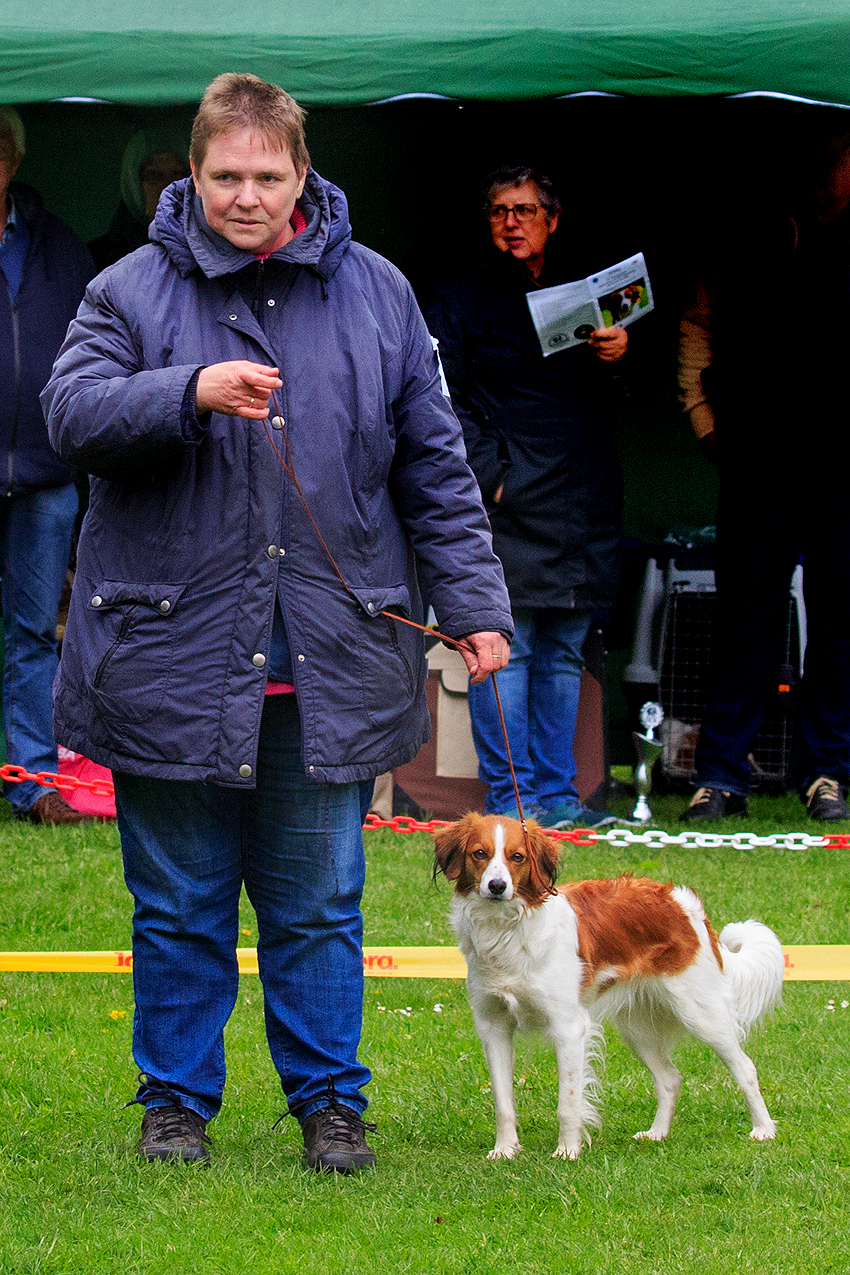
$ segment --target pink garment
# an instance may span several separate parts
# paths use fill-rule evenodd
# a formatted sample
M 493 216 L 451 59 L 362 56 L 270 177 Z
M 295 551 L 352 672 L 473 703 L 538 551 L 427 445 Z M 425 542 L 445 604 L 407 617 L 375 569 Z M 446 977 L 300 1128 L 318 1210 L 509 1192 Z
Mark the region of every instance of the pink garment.
M 268 679 L 266 687 L 265 694 L 270 695 L 295 693 L 295 687 L 292 683 L 275 681 Z
M 112 772 L 82 755 L 60 746 L 58 750 L 58 771 L 60 775 L 67 775 L 88 782 L 96 780 L 112 783 Z M 83 813 L 106 819 L 113 819 L 117 816 L 114 796 L 97 796 L 85 789 L 78 789 L 73 791 L 63 791 L 62 795 L 70 806 Z
M 295 237 L 303 231 L 307 225 L 307 221 L 303 213 L 296 206 L 289 223 L 294 233 L 292 237 Z M 267 252 L 253 254 L 258 261 L 266 260 L 282 245 L 278 243 Z

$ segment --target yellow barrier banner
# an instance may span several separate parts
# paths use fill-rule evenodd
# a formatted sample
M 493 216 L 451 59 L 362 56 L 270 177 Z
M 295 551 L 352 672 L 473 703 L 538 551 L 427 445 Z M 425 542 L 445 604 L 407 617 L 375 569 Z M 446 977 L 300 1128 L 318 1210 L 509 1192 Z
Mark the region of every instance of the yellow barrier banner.
M 371 977 L 462 979 L 466 978 L 466 963 L 457 947 L 368 947 L 363 950 L 364 975 Z M 127 950 L 96 952 L 0 952 L 0 972 L 65 972 L 132 973 L 133 953 Z M 257 949 L 240 947 L 237 951 L 239 970 L 241 974 L 258 974 Z
M 783 947 L 785 962 L 785 981 L 850 981 L 850 945 L 789 945 Z
M 447 946 L 425 947 L 368 947 L 363 950 L 364 974 L 368 977 L 431 979 L 465 979 L 466 963 L 458 948 Z M 0 952 L 0 972 L 52 972 L 131 973 L 133 960 L 130 950 L 93 952 Z M 850 945 L 790 945 L 783 948 L 785 959 L 785 981 L 850 981 Z M 258 974 L 257 951 L 252 948 L 239 948 L 237 954 L 240 974 Z

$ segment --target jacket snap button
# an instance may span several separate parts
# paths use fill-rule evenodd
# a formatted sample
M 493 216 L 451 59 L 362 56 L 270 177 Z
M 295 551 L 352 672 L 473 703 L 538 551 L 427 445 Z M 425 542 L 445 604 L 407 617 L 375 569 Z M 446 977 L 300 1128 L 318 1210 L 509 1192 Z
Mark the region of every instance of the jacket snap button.
M 315 770 L 315 766 L 314 765 L 310 765 L 309 767 L 309 771 L 313 772 Z
M 303 654 L 299 654 L 297 658 L 299 662 L 303 662 L 305 661 L 305 657 Z
M 283 557 L 286 555 L 286 551 L 284 548 L 280 548 L 278 552 L 279 552 L 279 557 Z
M 275 545 L 269 545 L 267 552 L 269 558 L 273 558 L 278 556 L 278 547 Z
M 370 614 L 374 614 L 375 610 L 375 603 L 370 601 L 367 605 L 367 609 Z
M 231 321 L 236 321 L 238 316 L 236 314 L 232 314 L 229 316 Z
M 272 425 L 274 429 L 281 430 L 286 422 L 282 416 L 277 415 L 272 418 Z
M 91 605 L 96 608 L 101 606 L 103 602 L 102 597 L 98 595 L 94 595 L 91 599 Z
M 246 779 L 252 776 L 252 766 L 245 764 L 239 767 L 239 776 Z
M 275 305 L 275 300 L 273 299 L 269 299 L 267 303 L 269 307 L 274 307 Z
M 266 664 L 266 659 L 265 655 L 261 653 L 258 653 L 253 656 L 252 661 L 253 665 L 258 668 L 262 668 Z
M 169 600 L 165 599 L 159 603 L 159 607 L 160 611 L 165 614 L 170 610 L 171 604 Z

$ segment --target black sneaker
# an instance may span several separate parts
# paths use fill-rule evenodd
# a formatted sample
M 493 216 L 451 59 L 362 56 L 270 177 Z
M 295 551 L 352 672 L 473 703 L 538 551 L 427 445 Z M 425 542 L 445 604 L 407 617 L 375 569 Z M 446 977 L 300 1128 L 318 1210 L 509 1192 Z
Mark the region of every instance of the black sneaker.
M 678 818 L 683 822 L 712 821 L 727 817 L 745 817 L 749 814 L 746 797 L 730 793 L 717 788 L 699 787 L 688 807 Z
M 302 1161 L 306 1167 L 319 1171 L 350 1174 L 376 1165 L 377 1157 L 365 1141 L 365 1131 L 375 1131 L 376 1125 L 365 1123 L 354 1109 L 334 1100 L 307 1118 L 302 1126 L 304 1145 Z
M 845 799 L 845 792 L 838 780 L 828 776 L 819 776 L 805 792 L 805 801 L 809 816 L 812 820 L 825 821 L 850 820 L 850 810 Z
M 143 1117 L 139 1150 L 140 1155 L 151 1161 L 181 1160 L 187 1162 L 201 1161 L 208 1165 L 210 1158 L 209 1146 L 210 1141 L 205 1132 L 207 1122 L 195 1111 L 179 1103 L 147 1108 Z

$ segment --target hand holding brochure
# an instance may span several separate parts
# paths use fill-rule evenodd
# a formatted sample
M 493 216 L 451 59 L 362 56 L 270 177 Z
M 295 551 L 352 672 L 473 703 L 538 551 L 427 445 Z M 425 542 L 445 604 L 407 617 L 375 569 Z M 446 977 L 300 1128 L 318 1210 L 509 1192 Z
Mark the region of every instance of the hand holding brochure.
M 527 300 L 544 357 L 586 342 L 594 330 L 605 327 L 624 327 L 653 310 L 654 304 L 643 253 L 639 253 L 585 279 L 551 287 L 527 294 Z

